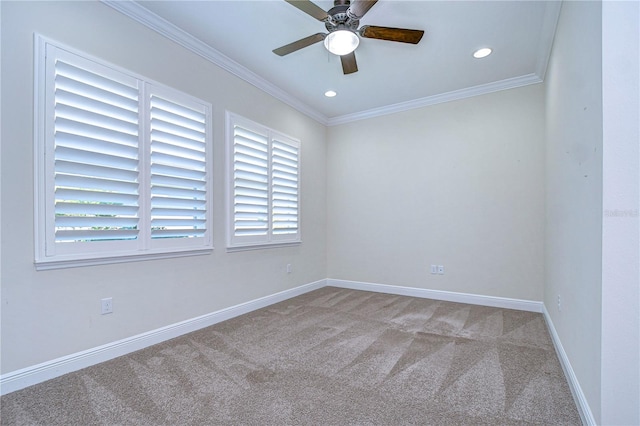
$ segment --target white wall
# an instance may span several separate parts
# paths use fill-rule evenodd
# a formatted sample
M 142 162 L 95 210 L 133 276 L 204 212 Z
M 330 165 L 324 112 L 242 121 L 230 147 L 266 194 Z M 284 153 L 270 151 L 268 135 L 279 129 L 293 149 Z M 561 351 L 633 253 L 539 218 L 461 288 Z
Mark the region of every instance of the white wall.
M 601 392 L 602 396 L 601 425 L 623 425 L 640 424 L 640 286 L 639 253 L 640 249 L 639 220 L 640 199 L 639 195 L 640 169 L 640 2 L 604 2 L 602 11 L 603 127 L 603 205 L 602 336 Z
M 327 200 L 328 214 L 328 277 L 333 278 L 538 301 L 542 300 L 544 224 L 544 93 L 542 85 L 534 85 L 347 124 L 330 128 L 328 133 Z M 445 265 L 445 275 L 430 275 L 429 264 Z
M 546 269 L 544 302 L 596 420 L 600 417 L 601 290 L 602 264 L 602 147 L 601 2 L 563 2 L 553 48 L 546 76 L 546 120 L 547 126 L 546 167 Z M 558 294 L 561 298 L 561 311 L 557 306 Z
M 2 71 L 2 211 L 2 284 L 2 374 L 215 311 L 233 305 L 321 279 L 326 278 L 325 241 L 326 217 L 325 193 L 326 129 L 321 125 L 257 89 L 99 2 L 1 2 Z M 213 104 L 214 130 L 214 254 L 204 256 L 37 272 L 34 268 L 33 210 L 33 35 L 34 31 L 122 67 L 204 99 Z M 226 254 L 224 238 L 224 113 L 227 109 L 302 140 L 301 172 L 303 244 L 297 247 L 250 251 Z M 114 314 L 100 316 L 100 298 L 113 296 Z M 286 263 L 293 264 L 293 274 L 285 274 Z

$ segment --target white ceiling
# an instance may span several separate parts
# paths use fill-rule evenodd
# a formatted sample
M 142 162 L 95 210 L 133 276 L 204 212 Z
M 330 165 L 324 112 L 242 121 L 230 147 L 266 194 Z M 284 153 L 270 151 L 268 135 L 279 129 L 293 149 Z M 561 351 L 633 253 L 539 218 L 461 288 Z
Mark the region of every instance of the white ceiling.
M 559 1 L 399 1 L 381 0 L 360 20 L 360 25 L 374 25 L 424 30 L 425 34 L 419 45 L 415 45 L 363 38 L 356 52 L 359 72 L 343 76 L 339 57 L 329 54 L 321 42 L 283 57 L 273 54 L 273 49 L 318 32 L 326 32 L 323 24 L 282 0 L 238 1 L 151 1 L 123 2 L 105 0 L 106 3 L 217 63 L 237 75 L 320 121 L 329 125 L 522 85 L 535 83 L 543 80 L 559 12 Z M 493 54 L 483 59 L 473 59 L 472 54 L 477 48 L 487 46 L 493 48 Z M 316 4 L 326 11 L 333 6 L 333 1 L 317 0 Z M 324 94 L 330 88 L 339 94 L 333 98 L 326 98 Z

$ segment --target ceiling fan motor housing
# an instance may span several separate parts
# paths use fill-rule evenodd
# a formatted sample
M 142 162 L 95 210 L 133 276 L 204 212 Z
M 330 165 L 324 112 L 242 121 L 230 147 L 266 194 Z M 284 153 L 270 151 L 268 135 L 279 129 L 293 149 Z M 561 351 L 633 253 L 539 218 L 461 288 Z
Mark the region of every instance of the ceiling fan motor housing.
M 349 1 L 345 1 L 335 0 L 335 6 L 326 13 L 332 18 L 325 23 L 325 27 L 330 33 L 339 30 L 350 30 L 356 33 L 359 25 L 359 20 L 353 20 L 348 16 L 347 11 L 349 8 Z

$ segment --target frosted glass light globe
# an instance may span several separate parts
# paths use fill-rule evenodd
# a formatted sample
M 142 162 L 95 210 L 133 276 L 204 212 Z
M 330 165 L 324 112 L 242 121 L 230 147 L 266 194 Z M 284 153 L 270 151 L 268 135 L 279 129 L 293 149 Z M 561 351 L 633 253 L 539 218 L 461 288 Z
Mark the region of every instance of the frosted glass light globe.
M 346 30 L 338 30 L 328 34 L 325 38 L 324 41 L 325 48 L 330 52 L 336 55 L 341 56 L 348 54 L 354 51 L 359 44 L 359 37 L 354 32 Z

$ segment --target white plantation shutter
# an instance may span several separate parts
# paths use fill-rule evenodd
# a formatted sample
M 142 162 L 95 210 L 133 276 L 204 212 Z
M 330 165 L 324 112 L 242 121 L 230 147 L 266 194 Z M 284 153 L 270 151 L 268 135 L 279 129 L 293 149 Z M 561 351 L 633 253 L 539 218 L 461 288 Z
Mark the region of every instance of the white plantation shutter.
M 210 196 L 211 166 L 209 155 L 211 140 L 211 105 L 175 90 L 145 80 L 128 72 L 72 52 L 38 36 L 39 61 L 36 65 L 36 175 L 36 264 L 39 269 L 127 260 L 132 257 L 163 257 L 201 252 L 212 249 Z
M 268 155 L 268 139 L 267 135 L 252 131 L 235 124 L 233 131 L 234 135 L 233 154 L 233 231 L 235 237 L 243 237 L 247 240 L 259 241 L 268 234 L 269 226 L 269 201 L 268 182 L 269 178 Z
M 294 141 L 288 140 L 282 136 L 272 141 L 272 184 L 272 232 L 275 239 L 280 238 L 297 235 L 298 231 L 298 157 L 299 145 Z
M 229 229 L 228 247 L 234 247 L 299 242 L 299 142 L 236 115 L 227 113 L 229 166 Z
M 54 174 L 55 210 L 55 241 L 59 242 L 134 239 L 138 236 L 138 90 L 134 80 L 126 84 L 78 67 L 58 58 L 54 65 L 54 154 L 55 170 Z
M 151 238 L 189 238 L 205 236 L 207 222 L 206 143 L 206 112 L 201 105 L 195 104 L 176 103 L 153 93 L 150 98 L 151 178 Z

